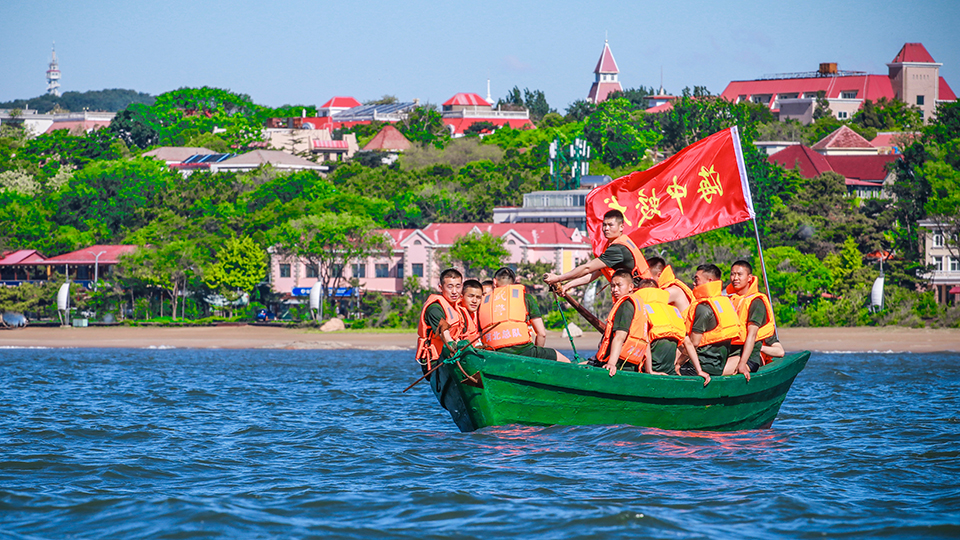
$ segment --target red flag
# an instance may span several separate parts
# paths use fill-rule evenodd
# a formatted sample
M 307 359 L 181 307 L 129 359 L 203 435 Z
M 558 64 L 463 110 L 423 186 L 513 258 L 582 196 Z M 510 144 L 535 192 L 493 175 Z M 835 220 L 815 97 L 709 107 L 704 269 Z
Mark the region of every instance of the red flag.
M 734 126 L 703 139 L 685 148 L 670 158 L 647 170 L 635 172 L 594 189 L 586 198 L 587 229 L 593 245 L 594 252 L 598 257 L 608 245 L 601 231 L 603 215 L 611 209 L 618 209 L 625 215 L 624 232 L 641 248 L 679 239 L 751 219 L 754 214 L 737 128 Z

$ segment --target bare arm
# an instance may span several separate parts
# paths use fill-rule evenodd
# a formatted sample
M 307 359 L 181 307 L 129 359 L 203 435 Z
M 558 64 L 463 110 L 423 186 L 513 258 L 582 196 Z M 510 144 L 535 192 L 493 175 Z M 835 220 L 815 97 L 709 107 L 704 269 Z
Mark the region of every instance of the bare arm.
M 765 354 L 771 357 L 778 358 L 782 358 L 785 354 L 785 350 L 780 342 L 777 342 L 771 345 L 761 344 L 761 353 Z
M 617 370 L 617 365 L 623 345 L 628 335 L 627 331 L 617 330 L 613 335 L 608 353 L 608 359 L 606 364 L 610 377 L 614 376 Z
M 696 350 L 696 346 L 701 342 L 703 334 L 697 333 L 691 333 L 690 335 L 684 338 L 683 345 L 690 362 L 691 362 L 699 376 L 704 377 L 704 386 L 708 385 L 711 379 L 710 375 L 702 370 Z
M 559 275 L 548 273 L 544 275 L 544 281 L 548 284 L 553 284 L 577 279 L 591 274 L 603 268 L 606 268 L 606 264 L 597 257 L 588 262 L 580 265 L 566 273 Z
M 546 330 L 542 318 L 538 317 L 537 318 L 531 319 L 530 323 L 533 328 L 536 335 L 535 336 L 534 344 L 540 347 L 544 346 L 546 339 Z
M 669 304 L 673 305 L 683 313 L 690 305 L 690 303 L 683 291 L 678 286 L 670 286 L 667 290 L 669 294 Z
M 737 369 L 737 373 L 744 374 L 747 381 L 750 381 L 750 370 L 747 363 L 756 342 L 756 338 L 759 328 L 756 324 L 749 323 L 747 327 L 747 335 L 744 342 L 743 347 Z

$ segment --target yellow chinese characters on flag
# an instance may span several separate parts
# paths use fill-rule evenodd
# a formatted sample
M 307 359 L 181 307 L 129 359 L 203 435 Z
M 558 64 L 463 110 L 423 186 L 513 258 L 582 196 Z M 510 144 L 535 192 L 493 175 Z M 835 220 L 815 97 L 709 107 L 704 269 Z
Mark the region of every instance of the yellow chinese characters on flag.
M 624 231 L 640 248 L 672 241 L 751 219 L 754 214 L 737 128 L 732 127 L 692 144 L 668 159 L 645 171 L 639 171 L 617 179 L 592 191 L 586 198 L 587 229 L 596 255 L 601 254 L 608 245 L 600 230 L 604 214 L 613 208 L 624 213 Z

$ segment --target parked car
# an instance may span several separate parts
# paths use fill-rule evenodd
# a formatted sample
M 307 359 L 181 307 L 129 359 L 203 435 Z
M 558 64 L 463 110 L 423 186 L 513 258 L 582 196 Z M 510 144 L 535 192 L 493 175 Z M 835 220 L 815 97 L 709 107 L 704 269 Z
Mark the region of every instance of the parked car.
M 277 317 L 275 313 L 263 308 L 258 310 L 256 317 L 256 321 L 259 322 L 276 321 Z

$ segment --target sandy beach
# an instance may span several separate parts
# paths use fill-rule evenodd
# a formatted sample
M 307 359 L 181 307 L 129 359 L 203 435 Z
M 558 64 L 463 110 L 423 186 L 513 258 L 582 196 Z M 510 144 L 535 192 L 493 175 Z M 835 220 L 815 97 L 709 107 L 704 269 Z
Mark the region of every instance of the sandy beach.
M 405 350 L 415 347 L 416 335 L 411 332 L 383 333 L 353 331 L 326 333 L 315 330 L 246 325 L 242 326 L 196 327 L 106 327 L 68 328 L 34 327 L 0 330 L 0 347 L 91 348 L 145 348 L 326 349 Z M 856 328 L 780 328 L 780 338 L 787 350 L 807 350 L 823 352 L 926 352 L 960 351 L 960 329 L 917 329 L 898 327 L 860 327 Z M 578 351 L 590 354 L 594 353 L 600 336 L 592 331 L 574 340 Z M 547 346 L 570 350 L 568 338 L 559 332 L 549 332 Z

